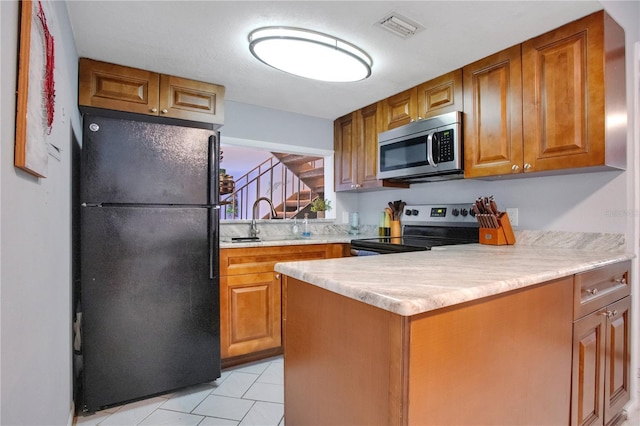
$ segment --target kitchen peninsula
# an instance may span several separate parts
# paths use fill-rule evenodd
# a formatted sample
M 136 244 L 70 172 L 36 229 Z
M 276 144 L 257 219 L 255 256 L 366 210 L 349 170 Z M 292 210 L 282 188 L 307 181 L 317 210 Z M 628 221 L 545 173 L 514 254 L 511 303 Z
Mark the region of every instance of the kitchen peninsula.
M 553 247 L 519 244 L 512 246 L 461 245 L 420 252 L 277 264 L 275 269 L 284 275 L 285 417 L 290 424 L 375 424 L 386 425 L 469 424 L 579 424 L 595 416 L 603 419 L 594 424 L 616 424 L 629 393 L 629 277 L 631 256 L 616 248 L 602 249 L 602 244 L 557 245 Z M 601 322 L 597 336 L 602 345 L 594 352 L 589 345 L 590 333 L 583 339 L 582 319 L 592 317 Z M 597 380 L 580 389 L 593 369 Z M 615 354 L 604 347 L 617 339 Z M 600 363 L 596 368 L 589 364 L 593 352 Z M 589 398 L 589 392 L 597 392 L 597 398 Z M 608 333 L 615 336 L 605 342 Z M 615 357 L 608 363 L 603 357 Z

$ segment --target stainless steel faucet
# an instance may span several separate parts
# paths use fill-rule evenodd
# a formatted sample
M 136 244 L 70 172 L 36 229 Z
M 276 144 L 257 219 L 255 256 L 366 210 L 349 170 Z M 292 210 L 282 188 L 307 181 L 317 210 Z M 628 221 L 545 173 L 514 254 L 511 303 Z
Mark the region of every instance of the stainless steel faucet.
M 249 234 L 250 237 L 256 237 L 259 232 L 257 228 L 256 217 L 258 213 L 257 209 L 260 201 L 265 201 L 269 204 L 270 208 L 270 219 L 277 218 L 277 213 L 274 206 L 272 202 L 269 198 L 265 197 L 260 197 L 254 202 L 252 210 L 252 219 Z

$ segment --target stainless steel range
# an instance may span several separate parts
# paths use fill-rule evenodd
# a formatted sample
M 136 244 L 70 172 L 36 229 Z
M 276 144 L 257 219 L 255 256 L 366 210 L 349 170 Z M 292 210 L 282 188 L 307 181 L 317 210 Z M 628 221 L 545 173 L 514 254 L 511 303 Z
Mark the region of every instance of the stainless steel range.
M 401 237 L 386 237 L 355 239 L 351 240 L 351 254 L 357 256 L 429 250 L 436 246 L 475 243 L 479 242 L 479 227 L 471 208 L 472 203 L 466 204 L 406 205 L 401 220 L 403 225 Z

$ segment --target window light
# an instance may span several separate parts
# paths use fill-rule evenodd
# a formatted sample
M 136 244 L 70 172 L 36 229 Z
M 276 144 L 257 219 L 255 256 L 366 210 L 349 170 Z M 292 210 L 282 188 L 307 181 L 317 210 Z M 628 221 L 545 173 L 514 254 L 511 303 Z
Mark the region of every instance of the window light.
M 298 28 L 286 27 L 265 27 L 252 31 L 249 36 L 250 51 L 259 60 L 272 67 L 288 73 L 311 79 L 333 82 L 350 82 L 362 80 L 370 76 L 371 72 L 372 60 L 365 52 L 354 45 L 326 34 Z

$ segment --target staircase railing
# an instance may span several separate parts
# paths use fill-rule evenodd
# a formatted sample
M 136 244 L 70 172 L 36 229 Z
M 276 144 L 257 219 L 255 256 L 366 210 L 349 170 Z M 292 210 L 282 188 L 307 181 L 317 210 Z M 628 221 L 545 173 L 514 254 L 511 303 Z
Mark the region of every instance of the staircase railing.
M 252 219 L 253 214 L 252 210 L 253 204 L 259 197 L 268 197 L 273 203 L 277 210 L 282 212 L 279 218 L 287 218 L 287 199 L 296 193 L 296 211 L 300 210 L 302 206 L 311 202 L 313 191 L 275 157 L 270 157 L 239 178 L 235 180 L 235 189 L 233 193 L 221 197 L 221 213 L 220 218 L 224 220 L 235 220 Z M 259 203 L 258 208 L 258 214 L 256 218 L 268 217 L 270 210 L 267 203 Z M 301 197 L 302 191 L 310 193 L 308 197 Z

